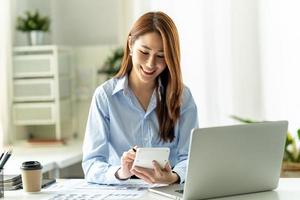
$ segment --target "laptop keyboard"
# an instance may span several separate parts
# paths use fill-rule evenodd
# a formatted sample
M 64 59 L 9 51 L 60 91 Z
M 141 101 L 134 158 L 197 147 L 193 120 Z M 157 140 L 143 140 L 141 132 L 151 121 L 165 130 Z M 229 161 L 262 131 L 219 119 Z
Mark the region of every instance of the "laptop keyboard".
M 175 192 L 182 194 L 183 194 L 184 190 L 182 189 L 178 190 L 175 190 Z

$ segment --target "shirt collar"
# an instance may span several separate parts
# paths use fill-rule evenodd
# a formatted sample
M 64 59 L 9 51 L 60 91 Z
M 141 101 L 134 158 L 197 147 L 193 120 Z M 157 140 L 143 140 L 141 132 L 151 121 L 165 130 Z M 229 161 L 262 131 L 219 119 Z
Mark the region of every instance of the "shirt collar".
M 113 95 L 123 90 L 123 94 L 125 95 L 129 94 L 128 76 L 129 75 L 126 75 L 120 78 L 117 78 L 116 81 L 117 82 L 112 94 Z M 150 106 L 148 112 L 150 113 L 156 107 L 157 103 L 156 97 L 157 93 L 158 92 L 159 98 L 160 101 L 161 99 L 161 93 L 164 92 L 164 87 L 161 82 L 161 80 L 159 77 L 158 84 L 158 90 L 157 92 L 155 88 L 151 98 L 149 106 Z
M 129 87 L 128 84 L 128 75 L 126 75 L 124 76 L 116 79 L 117 82 L 112 94 L 113 95 L 122 90 L 123 90 L 125 95 L 126 93 L 127 95 Z

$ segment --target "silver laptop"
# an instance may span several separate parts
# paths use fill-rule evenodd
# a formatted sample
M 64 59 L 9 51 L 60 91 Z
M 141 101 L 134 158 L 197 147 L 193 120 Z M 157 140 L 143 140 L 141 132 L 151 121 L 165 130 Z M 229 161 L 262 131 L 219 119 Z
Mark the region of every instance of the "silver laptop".
M 276 188 L 278 184 L 283 156 L 288 123 L 287 121 L 270 122 L 256 123 L 219 127 L 194 129 L 193 128 L 190 143 L 188 164 L 187 167 L 186 180 L 184 185 L 173 185 L 165 187 L 151 188 L 150 191 L 171 197 L 175 199 L 202 199 L 265 191 L 272 190 Z

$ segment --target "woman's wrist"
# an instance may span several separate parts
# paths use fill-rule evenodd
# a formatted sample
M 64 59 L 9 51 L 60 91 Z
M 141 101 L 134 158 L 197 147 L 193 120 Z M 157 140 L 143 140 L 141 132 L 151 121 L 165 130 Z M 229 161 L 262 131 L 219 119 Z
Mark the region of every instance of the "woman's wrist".
M 122 172 L 124 171 L 121 170 L 121 166 L 115 173 L 115 177 L 119 180 L 123 180 L 121 181 L 127 180 L 131 178 L 131 175 L 127 176 L 125 176 Z
M 178 174 L 176 172 L 172 171 L 173 180 L 171 184 L 179 184 L 180 182 L 180 178 Z

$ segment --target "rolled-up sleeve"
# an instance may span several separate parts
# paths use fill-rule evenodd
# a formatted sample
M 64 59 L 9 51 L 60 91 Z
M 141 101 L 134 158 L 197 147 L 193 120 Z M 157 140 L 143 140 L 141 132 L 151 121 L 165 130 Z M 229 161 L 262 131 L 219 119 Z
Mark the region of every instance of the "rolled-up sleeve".
M 177 149 L 177 164 L 174 166 L 173 171 L 177 173 L 179 175 L 180 179 L 180 183 L 184 182 L 186 177 L 187 163 L 188 155 L 190 140 L 191 130 L 195 128 L 198 128 L 198 120 L 197 107 L 189 90 L 187 88 L 184 97 L 183 104 L 181 114 L 178 125 L 179 133 L 179 139 Z
M 99 88 L 95 92 L 93 96 L 88 117 L 85 135 L 83 146 L 83 156 L 82 167 L 85 175 L 85 179 L 89 182 L 102 184 L 106 184 L 119 183 L 120 181 L 114 175 L 120 166 L 113 166 L 108 163 L 109 155 L 109 120 L 107 101 L 107 97 L 104 91 Z

